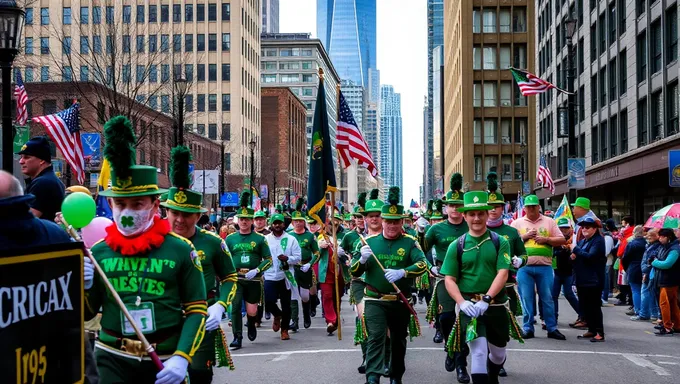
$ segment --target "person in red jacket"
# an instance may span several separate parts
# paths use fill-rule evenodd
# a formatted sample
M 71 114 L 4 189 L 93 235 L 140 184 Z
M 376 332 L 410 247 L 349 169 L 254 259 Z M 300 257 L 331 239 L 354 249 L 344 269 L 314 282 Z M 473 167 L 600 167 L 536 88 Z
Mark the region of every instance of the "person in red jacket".
M 615 305 L 619 306 L 632 305 L 632 292 L 627 280 L 623 266 L 623 263 L 619 262 L 618 276 L 617 283 L 620 292 L 617 296 L 618 301 Z M 617 252 L 617 256 L 619 260 L 623 258 L 624 252 L 628 243 L 629 238 L 633 237 L 633 230 L 635 225 L 631 216 L 626 216 L 621 219 L 622 227 L 620 231 L 620 240 Z

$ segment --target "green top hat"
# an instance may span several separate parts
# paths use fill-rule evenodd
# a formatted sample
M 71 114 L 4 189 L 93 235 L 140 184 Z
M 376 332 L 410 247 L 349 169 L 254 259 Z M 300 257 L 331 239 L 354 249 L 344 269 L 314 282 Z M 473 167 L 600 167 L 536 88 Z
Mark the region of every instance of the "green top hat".
M 459 173 L 454 173 L 450 179 L 450 190 L 448 191 L 444 200 L 444 203 L 449 204 L 464 204 L 463 195 L 464 197 L 464 192 L 462 191 L 463 183 L 463 176 Z
M 578 197 L 575 202 L 575 203 L 572 204 L 573 207 L 579 207 L 588 210 L 590 210 L 590 199 L 583 197 Z
M 165 202 L 166 201 L 168 197 L 168 193 L 166 192 L 162 194 L 161 194 L 159 198 L 160 203 L 161 202 Z
M 168 190 L 167 199 L 160 204 L 167 208 L 183 212 L 192 213 L 202 213 L 208 211 L 202 205 L 202 194 L 196 191 L 189 189 L 190 180 L 189 171 L 189 164 L 191 160 L 191 154 L 189 148 L 185 146 L 177 146 L 171 150 L 170 178 L 173 186 Z
M 404 207 L 399 204 L 400 191 L 399 187 L 394 186 L 390 188 L 388 194 L 388 199 L 387 204 L 384 204 L 381 209 L 381 217 L 384 219 L 403 219 Z
M 405 218 L 413 219 L 414 214 L 412 213 L 414 212 L 409 211 L 407 212 L 405 212 L 404 217 Z
M 571 224 L 568 218 L 564 217 L 560 217 L 556 222 L 558 227 L 571 227 Z
M 539 205 L 539 200 L 537 196 L 535 195 L 527 195 L 524 199 L 524 206 L 535 206 Z
M 372 212 L 376 212 L 381 213 L 382 208 L 385 203 L 379 199 L 379 189 L 372 189 L 370 192 L 369 199 L 365 205 L 364 212 L 364 216 Z
M 344 216 L 344 221 L 351 221 L 353 217 L 350 213 L 346 213 Z
M 265 211 L 261 210 L 260 210 L 256 212 L 255 211 L 253 218 L 265 218 L 267 217 L 267 213 Z
M 134 144 L 136 140 L 130 120 L 123 116 L 115 116 L 104 125 L 104 135 L 105 139 L 104 156 L 109 162 L 111 166 L 111 176 L 112 188 L 99 192 L 100 196 L 111 197 L 134 197 L 159 195 L 168 191 L 158 187 L 157 176 L 157 167 L 135 164 L 135 153 Z
M 442 220 L 444 218 L 442 210 L 443 206 L 443 201 L 440 199 L 438 199 L 434 201 L 434 209 L 430 219 L 438 220 Z
M 316 220 L 313 218 L 309 216 L 305 216 L 305 220 L 308 224 L 312 224 L 316 223 Z
M 495 205 L 505 205 L 504 197 L 501 193 L 497 191 L 498 187 L 497 178 L 497 174 L 494 172 L 490 172 L 487 176 L 488 201 L 488 204 Z
M 250 195 L 251 197 L 250 191 L 246 190 L 242 192 L 240 197 L 239 206 L 236 213 L 236 218 L 245 218 L 254 219 L 254 210 L 248 206 L 250 201 Z
M 296 205 L 295 210 L 293 211 L 291 216 L 292 220 L 306 220 L 306 212 L 303 211 L 304 202 L 305 202 L 304 198 L 298 198 Z
M 494 207 L 488 204 L 488 193 L 483 191 L 470 191 L 464 194 L 464 206 L 457 209 L 460 212 L 474 211 L 479 210 L 485 210 L 487 211 L 493 209 Z
M 357 204 L 354 208 L 352 214 L 352 216 L 358 217 L 362 217 L 365 209 L 367 193 L 363 192 L 358 195 L 358 199 Z
M 424 218 L 429 220 L 433 214 L 433 210 L 434 200 L 430 199 L 429 201 L 428 199 L 426 210 L 422 215 Z

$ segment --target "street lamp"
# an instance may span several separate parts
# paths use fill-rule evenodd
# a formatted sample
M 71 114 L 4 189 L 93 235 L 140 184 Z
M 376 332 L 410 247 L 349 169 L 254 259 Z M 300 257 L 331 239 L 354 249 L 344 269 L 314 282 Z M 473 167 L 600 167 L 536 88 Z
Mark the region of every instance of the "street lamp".
M 17 6 L 15 1 L 3 0 L 0 3 L 0 67 L 2 71 L 2 129 L 3 169 L 9 173 L 13 173 L 13 139 L 14 129 L 12 125 L 11 112 L 11 72 L 12 64 L 18 52 L 18 48 L 24 21 L 25 12 Z
M 185 78 L 179 77 L 174 80 L 174 85 L 177 98 L 178 114 L 176 123 L 177 125 L 174 130 L 174 142 L 175 146 L 184 144 L 183 136 L 184 132 L 184 98 L 188 90 L 189 83 Z
M 256 142 L 252 139 L 249 143 L 250 153 L 250 180 L 249 187 L 251 194 L 251 199 L 250 203 L 252 207 L 253 199 L 253 195 L 252 190 L 253 192 L 254 178 L 254 151 L 256 146 Z
M 567 131 L 568 153 L 568 158 L 576 158 L 577 154 L 576 151 L 575 132 L 577 117 L 575 109 L 576 105 L 576 95 L 574 89 L 574 83 L 576 76 L 574 65 L 574 55 L 573 38 L 577 30 L 577 20 L 570 15 L 564 23 L 565 33 L 568 51 L 567 58 L 567 85 L 568 97 L 567 114 L 566 118 L 559 118 L 564 123 L 566 119 L 568 127 Z M 574 202 L 576 198 L 576 190 L 569 188 L 568 198 L 570 202 Z M 564 131 L 564 129 L 559 130 Z M 567 170 L 567 175 L 569 174 Z

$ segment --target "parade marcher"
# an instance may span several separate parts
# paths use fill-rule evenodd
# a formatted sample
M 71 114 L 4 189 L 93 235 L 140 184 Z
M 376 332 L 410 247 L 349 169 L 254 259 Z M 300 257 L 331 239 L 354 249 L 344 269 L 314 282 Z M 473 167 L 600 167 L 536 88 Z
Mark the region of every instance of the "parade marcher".
M 333 263 L 333 245 L 334 241 L 331 236 L 334 232 L 331 230 L 319 235 L 317 239 L 320 250 L 320 257 L 318 265 L 318 279 L 321 290 L 321 298 L 325 320 L 327 325 L 326 330 L 330 337 L 337 329 L 338 325 L 338 315 L 336 312 L 336 301 L 341 299 L 344 289 L 340 288 L 338 293 L 341 297 L 336 297 L 335 280 L 335 274 L 339 272 L 338 278 L 338 287 L 344 287 L 342 263 L 340 257 L 338 257 L 338 272 L 336 269 L 335 263 Z M 339 244 L 345 233 L 340 224 L 342 220 L 338 215 L 336 209 L 336 215 L 332 217 L 331 222 Z
M 137 325 L 152 345 L 163 362 L 164 368 L 159 372 L 145 349 L 98 274 L 85 274 L 85 319 L 93 318 L 101 307 L 102 311 L 100 338 L 96 343 L 96 359 L 100 374 L 100 383 L 156 382 L 178 384 L 186 378 L 188 367 L 204 336 L 205 320 L 207 313 L 206 292 L 200 259 L 192 244 L 184 238 L 170 231 L 169 223 L 156 216 L 159 206 L 158 196 L 165 191 L 157 186 L 157 168 L 153 166 L 135 165 L 135 138 L 131 122 L 123 116 L 115 116 L 104 125 L 105 142 L 104 155 L 111 165 L 111 188 L 99 193 L 108 198 L 113 211 L 114 225 L 108 226 L 106 238 L 92 246 L 91 252 L 133 317 L 140 320 Z
M 265 236 L 272 232 L 267 228 L 267 212 L 263 210 L 259 210 L 254 213 L 253 221 L 254 225 L 254 232 L 258 233 Z M 256 325 L 258 329 L 261 325 L 263 316 L 265 312 L 265 303 L 260 303 L 258 306 Z M 270 314 L 268 311 L 266 314 L 266 319 L 269 320 L 270 318 Z
M 21 167 L 21 172 L 30 179 L 26 181 L 26 194 L 33 194 L 35 197 L 31 203 L 31 213 L 36 217 L 54 222 L 55 214 L 61 210 L 61 205 L 65 196 L 65 187 L 61 181 L 54 172 L 51 161 L 51 154 L 49 140 L 43 136 L 39 136 L 31 139 L 22 146 L 21 150 L 17 153 L 20 157 L 19 163 Z
M 351 271 L 353 276 L 361 276 L 365 274 L 365 309 L 364 318 L 368 337 L 366 359 L 366 375 L 367 383 L 379 383 L 380 376 L 383 375 L 386 359 L 384 351 L 387 333 L 389 328 L 391 346 L 390 383 L 400 384 L 405 370 L 406 337 L 409 331 L 413 332 L 414 320 L 405 303 L 400 302 L 392 284 L 396 284 L 400 291 L 408 292 L 413 283 L 414 278 L 427 272 L 427 263 L 416 238 L 403 234 L 403 206 L 399 204 L 399 187 L 391 187 L 388 194 L 388 203 L 382 206 L 383 233 L 365 238 L 366 244 L 359 249 L 359 256 L 352 261 Z
M 320 282 L 318 281 L 319 271 L 319 261 L 312 265 L 312 271 L 314 278 L 315 283 L 310 290 L 310 315 L 312 318 L 316 316 L 318 304 L 322 304 L 318 294 L 320 286 Z M 320 229 L 321 227 L 314 219 L 308 215 L 306 215 L 305 218 L 309 232 L 314 235 L 314 238 L 317 243 L 317 249 L 318 247 L 318 238 L 320 234 Z M 321 250 L 319 248 L 319 259 Z
M 417 238 L 417 232 L 414 228 L 413 225 L 413 216 L 414 218 L 413 212 L 409 211 L 406 215 L 405 213 L 404 222 L 404 226 L 403 226 L 405 235 L 406 234 L 408 234 Z
M 437 257 L 430 262 L 434 265 L 431 272 L 439 277 L 434 287 L 434 292 L 428 307 L 428 321 L 435 323 L 436 333 L 433 340 L 438 343 L 447 340 L 455 321 L 455 302 L 448 293 L 439 272 L 450 244 L 460 236 L 468 231 L 468 225 L 458 209 L 463 206 L 464 191 L 462 191 L 463 179 L 461 173 L 454 173 L 450 180 L 450 188 L 443 202 L 447 204 L 447 220 L 432 226 L 425 233 L 426 219 L 416 221 L 421 246 L 426 256 L 434 249 Z M 458 382 L 463 383 L 469 383 L 470 379 L 464 354 L 457 352 L 453 358 L 447 353 L 445 361 L 445 369 L 451 373 L 455 368 Z
M 454 241 L 448 249 L 441 271 L 445 276 L 446 289 L 461 309 L 454 328 L 446 343 L 450 351 L 458 351 L 463 343 L 468 342 L 471 353 L 471 373 L 473 384 L 490 383 L 497 384 L 500 371 L 506 360 L 506 346 L 511 334 L 510 330 L 513 326 L 513 337 L 521 340 L 518 327 L 514 320 L 514 315 L 506 308 L 507 296 L 505 287 L 511 263 L 510 246 L 506 239 L 487 228 L 488 213 L 493 207 L 488 204 L 488 193 L 480 191 L 469 191 L 464 194 L 464 206 L 456 209 L 463 213 L 469 226 L 469 231 Z
M 443 221 L 444 220 L 443 207 L 443 200 L 439 199 L 435 199 L 433 203 L 433 210 L 431 215 L 429 219 L 430 223 L 430 225 L 434 225 Z
M 297 240 L 285 231 L 285 215 L 276 213 L 271 218 L 271 233 L 266 236 L 272 258 L 272 266 L 264 272 L 265 302 L 266 310 L 274 316 L 272 327 L 274 332 L 281 331 L 281 340 L 289 340 L 289 331 L 291 312 L 291 291 L 295 291 L 293 297 L 297 300 L 297 284 L 290 266 L 299 264 L 301 259 L 301 250 Z M 277 300 L 281 300 L 281 309 L 276 304 Z
M 205 337 L 195 354 L 189 369 L 191 384 L 204 384 L 212 382 L 214 365 L 228 365 L 233 368 L 231 361 L 215 361 L 217 356 L 223 356 L 229 354 L 224 334 L 220 327 L 221 319 L 235 295 L 237 276 L 230 252 L 222 238 L 212 232 L 196 227 L 201 214 L 207 211 L 202 205 L 203 195 L 189 188 L 190 183 L 189 164 L 191 157 L 189 147 L 179 145 L 171 150 L 170 178 L 173 186 L 169 189 L 167 199 L 160 205 L 167 209 L 168 220 L 173 232 L 191 241 L 201 262 L 208 303 Z
M 316 282 L 312 267 L 318 262 L 320 254 L 318 244 L 314 235 L 306 227 L 306 216 L 303 210 L 304 202 L 304 198 L 299 198 L 296 204 L 296 210 L 291 214 L 293 230 L 288 233 L 296 239 L 301 249 L 301 259 L 300 263 L 294 266 L 295 274 L 294 274 L 298 287 L 303 309 L 303 325 L 305 329 L 311 327 L 311 313 L 310 290 L 315 289 Z M 291 330 L 297 331 L 299 327 L 299 304 L 297 300 L 291 300 Z
M 240 205 L 237 211 L 238 225 L 238 232 L 228 235 L 225 241 L 232 254 L 232 258 L 238 275 L 237 289 L 232 304 L 231 320 L 234 339 L 230 345 L 234 350 L 242 347 L 242 303 L 245 299 L 247 321 L 248 339 L 253 342 L 257 336 L 257 306 L 262 302 L 263 290 L 262 275 L 272 264 L 272 257 L 265 236 L 253 231 L 253 222 L 254 210 L 248 206 L 250 199 L 250 192 L 245 191 L 241 194 Z

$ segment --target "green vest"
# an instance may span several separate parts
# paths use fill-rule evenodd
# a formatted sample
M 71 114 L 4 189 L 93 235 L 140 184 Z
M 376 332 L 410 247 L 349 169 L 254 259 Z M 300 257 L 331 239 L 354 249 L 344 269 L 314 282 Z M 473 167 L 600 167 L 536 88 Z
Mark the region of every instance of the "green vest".
M 189 239 L 193 244 L 199 256 L 203 270 L 204 280 L 210 303 L 219 302 L 226 308 L 235 294 L 237 275 L 231 255 L 225 242 L 217 235 L 211 232 L 196 227 L 195 235 Z

